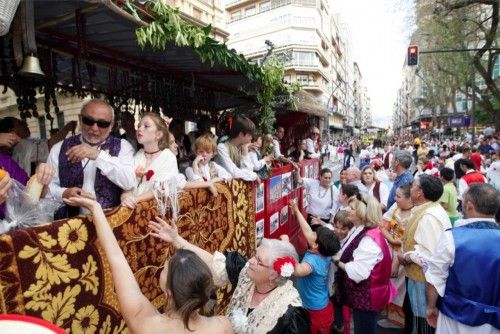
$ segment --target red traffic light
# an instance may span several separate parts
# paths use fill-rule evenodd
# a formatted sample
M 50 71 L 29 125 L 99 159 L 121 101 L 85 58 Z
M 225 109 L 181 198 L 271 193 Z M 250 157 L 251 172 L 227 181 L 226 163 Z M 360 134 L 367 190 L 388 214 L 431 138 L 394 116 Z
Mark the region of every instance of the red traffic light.
M 414 45 L 408 47 L 407 60 L 407 65 L 410 66 L 416 66 L 418 63 L 418 46 Z

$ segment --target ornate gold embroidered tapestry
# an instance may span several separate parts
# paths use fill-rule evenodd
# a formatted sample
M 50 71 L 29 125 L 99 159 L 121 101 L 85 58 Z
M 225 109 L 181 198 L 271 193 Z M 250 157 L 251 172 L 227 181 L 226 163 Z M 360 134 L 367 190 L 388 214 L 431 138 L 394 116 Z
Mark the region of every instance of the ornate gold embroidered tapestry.
M 71 333 L 97 333 L 102 334 L 127 333 L 128 329 L 121 317 L 108 263 L 96 235 L 91 216 L 63 220 L 32 228 L 14 231 L 0 235 L 0 313 L 19 313 L 44 318 Z M 235 250 L 249 256 L 255 252 L 255 213 L 251 185 L 241 181 L 233 181 L 229 184 L 217 184 L 219 195 L 215 198 L 205 190 L 197 189 L 184 192 L 179 196 L 180 212 L 177 224 L 181 235 L 188 240 L 211 252 Z M 159 239 L 149 236 L 147 224 L 158 212 L 154 201 L 142 203 L 133 211 L 123 207 L 116 208 L 106 213 L 109 222 L 144 294 L 160 310 L 165 301 L 158 282 L 164 261 L 172 254 L 173 249 Z M 233 289 L 229 287 L 217 292 L 221 314 L 227 305 Z

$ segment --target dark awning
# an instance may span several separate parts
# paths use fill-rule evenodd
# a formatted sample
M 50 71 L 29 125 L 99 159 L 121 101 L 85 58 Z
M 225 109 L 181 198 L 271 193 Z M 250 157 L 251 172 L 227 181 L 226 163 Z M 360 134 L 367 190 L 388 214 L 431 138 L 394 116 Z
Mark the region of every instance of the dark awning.
M 186 47 L 178 47 L 171 43 L 165 51 L 156 51 L 148 47 L 143 50 L 137 44 L 135 33 L 137 25 L 132 16 L 111 1 L 69 1 L 35 0 L 34 5 L 36 39 L 42 68 L 47 75 L 55 78 L 54 86 L 78 93 L 103 93 L 123 100 L 132 99 L 156 104 L 173 116 L 186 119 L 189 112 L 197 110 L 216 111 L 255 103 L 255 99 L 244 92 L 253 91 L 254 85 L 245 75 L 219 64 L 212 66 L 201 62 L 200 58 L 193 49 Z

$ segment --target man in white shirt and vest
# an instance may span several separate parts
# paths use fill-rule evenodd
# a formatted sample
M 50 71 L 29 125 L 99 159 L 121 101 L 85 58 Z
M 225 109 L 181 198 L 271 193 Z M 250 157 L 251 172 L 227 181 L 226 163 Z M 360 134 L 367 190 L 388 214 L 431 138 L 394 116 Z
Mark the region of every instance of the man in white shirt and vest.
M 457 221 L 454 228 L 443 233 L 429 262 L 429 267 L 425 274 L 426 281 L 427 309 L 427 321 L 432 327 L 436 327 L 436 333 L 471 334 L 489 334 L 500 332 L 500 285 L 498 279 L 500 275 L 500 253 L 497 249 L 500 244 L 500 228 L 494 218 L 500 207 L 500 193 L 492 186 L 488 184 L 476 183 L 470 185 L 464 195 L 462 207 L 465 219 Z

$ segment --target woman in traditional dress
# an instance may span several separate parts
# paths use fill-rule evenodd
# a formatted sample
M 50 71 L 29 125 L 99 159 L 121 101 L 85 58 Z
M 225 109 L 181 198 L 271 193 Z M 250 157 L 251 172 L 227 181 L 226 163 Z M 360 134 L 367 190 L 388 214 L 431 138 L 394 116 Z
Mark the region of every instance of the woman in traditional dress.
M 404 267 L 399 262 L 397 255 L 401 250 L 402 241 L 405 229 L 406 223 L 411 214 L 411 210 L 413 206 L 411 199 L 410 192 L 411 184 L 407 184 L 398 188 L 396 192 L 396 203 L 383 215 L 383 222 L 380 227 L 381 231 L 391 247 L 392 261 L 391 280 L 398 291 L 396 298 L 388 305 L 387 309 L 382 312 L 381 319 L 378 323 L 380 327 L 389 328 L 404 328 L 404 319 L 403 304 L 406 292 L 404 273 Z
M 368 165 L 362 168 L 361 180 L 368 190 L 368 193 L 377 199 L 381 206 L 382 210 L 386 209 L 389 194 L 389 190 L 385 184 L 376 178 L 376 172 L 372 166 Z
M 163 182 L 174 179 L 178 190 L 193 188 L 207 188 L 213 195 L 217 196 L 217 191 L 214 185 L 210 180 L 206 181 L 191 181 L 187 182 L 183 174 L 179 173 L 176 156 L 178 147 L 174 136 L 168 129 L 168 121 L 162 119 L 160 115 L 155 113 L 146 113 L 140 121 L 136 134 L 138 143 L 144 146 L 134 155 L 134 162 L 137 181 L 135 188 L 122 194 L 122 205 L 126 206 L 133 209 L 138 202 L 149 200 L 154 198 L 153 189 L 154 182 Z
M 196 254 L 188 250 L 179 250 L 166 262 L 160 275 L 159 283 L 167 301 L 164 314 L 157 311 L 157 307 L 150 302 L 143 294 L 129 265 L 119 246 L 117 241 L 99 203 L 83 197 L 73 197 L 68 200 L 64 200 L 67 205 L 82 206 L 92 212 L 94 223 L 99 241 L 103 248 L 109 263 L 121 313 L 131 333 L 201 333 L 205 334 L 234 333 L 227 318 L 222 316 L 210 317 L 202 315 L 209 304 L 215 289 L 210 269 Z
M 391 257 L 389 248 L 378 226 L 382 219 L 382 213 L 378 202 L 372 196 L 360 193 L 350 200 L 350 217 L 354 224 L 355 230 L 350 239 L 346 244 L 341 257 L 335 263 L 339 269 L 336 295 L 340 304 L 351 307 L 354 324 L 354 334 L 375 334 L 377 326 L 377 320 L 380 313 L 388 304 L 396 292 L 390 281 L 391 269 Z
M 297 254 L 292 244 L 286 241 L 279 240 L 263 239 L 254 256 L 248 259 L 235 252 L 211 254 L 204 250 L 190 243 L 178 235 L 177 228 L 173 220 L 168 223 L 158 217 L 155 222 L 151 221 L 150 226 L 152 235 L 170 243 L 177 249 L 188 249 L 197 254 L 213 270 L 215 285 L 222 286 L 229 283 L 236 287 L 227 310 L 227 314 L 236 333 L 253 333 L 258 334 L 271 333 L 296 334 L 309 333 L 310 322 L 307 311 L 303 307 L 298 291 L 294 288 L 290 277 L 298 260 Z
M 168 126 L 158 113 L 146 113 L 142 118 L 136 133 L 137 141 L 142 147 L 134 156 L 135 169 L 137 180 L 136 186 L 133 189 L 122 194 L 122 204 L 133 209 L 138 202 L 154 198 L 152 190 L 154 182 L 159 182 L 166 181 L 179 174 L 176 157 L 169 148 L 169 141 L 170 135 Z

